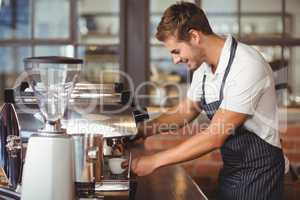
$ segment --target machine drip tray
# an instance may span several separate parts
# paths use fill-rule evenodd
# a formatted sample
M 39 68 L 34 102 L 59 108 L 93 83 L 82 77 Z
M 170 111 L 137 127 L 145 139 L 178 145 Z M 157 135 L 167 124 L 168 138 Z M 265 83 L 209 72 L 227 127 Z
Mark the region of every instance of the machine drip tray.
M 130 187 L 130 184 L 128 180 L 126 181 L 106 180 L 101 183 L 95 185 L 95 190 L 96 192 L 103 191 L 128 191 Z
M 118 180 L 119 181 L 113 180 L 106 180 L 101 183 L 95 185 L 95 197 L 104 197 L 104 199 L 113 200 L 117 199 L 120 200 L 133 200 L 135 199 L 135 195 L 137 188 L 137 184 L 136 180 L 128 180 L 124 181 Z

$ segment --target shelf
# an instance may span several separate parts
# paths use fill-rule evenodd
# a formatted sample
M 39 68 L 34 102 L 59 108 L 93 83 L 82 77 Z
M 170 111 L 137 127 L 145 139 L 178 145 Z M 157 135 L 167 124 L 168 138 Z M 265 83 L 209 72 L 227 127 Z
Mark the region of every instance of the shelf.
M 266 12 L 268 13 L 262 12 L 240 12 L 242 13 L 234 12 L 208 12 L 205 14 L 209 17 L 228 17 L 237 16 L 240 14 L 241 17 L 246 17 L 244 16 L 251 17 L 281 17 L 282 13 L 280 12 Z M 152 12 L 151 11 L 150 16 L 162 16 L 163 14 L 163 12 Z M 293 16 L 289 13 L 287 13 L 286 12 L 285 17 L 289 18 Z
M 236 38 L 240 41 L 247 44 L 252 45 L 270 46 L 277 46 L 275 45 L 282 46 L 299 46 L 300 44 L 300 38 L 289 38 L 271 37 L 260 37 L 256 36 L 258 37 L 244 37 Z
M 79 16 L 84 18 L 95 17 L 119 17 L 120 15 L 120 13 L 106 12 L 83 12 L 79 14 Z
M 119 45 L 121 44 L 117 43 L 109 43 L 105 44 L 93 43 L 87 43 L 80 42 L 73 44 L 80 47 L 86 47 L 101 48 L 119 48 Z
M 300 38 L 296 38 L 287 36 L 286 38 L 282 38 L 281 34 L 250 34 L 247 36 L 243 36 L 239 37 L 233 36 L 237 39 L 242 42 L 251 45 L 271 46 L 277 46 L 275 45 L 282 46 L 299 46 L 300 44 Z M 158 41 L 154 38 L 151 38 L 150 41 L 150 45 L 156 47 L 164 47 L 163 43 Z
M 87 34 L 81 34 L 79 37 L 79 39 L 80 43 L 85 44 L 93 44 L 110 45 L 115 45 L 119 44 L 119 34 L 113 34 L 109 32 L 90 31 L 89 31 Z
M 281 60 L 277 59 L 275 60 L 274 60 L 270 62 L 269 63 L 273 71 L 277 71 L 282 69 L 286 67 L 288 67 L 288 60 Z
M 88 33 L 86 34 L 81 35 L 81 37 L 99 37 L 114 38 L 118 38 L 119 35 L 117 34 L 113 34 L 109 32 L 105 32 L 93 31 L 88 31 Z

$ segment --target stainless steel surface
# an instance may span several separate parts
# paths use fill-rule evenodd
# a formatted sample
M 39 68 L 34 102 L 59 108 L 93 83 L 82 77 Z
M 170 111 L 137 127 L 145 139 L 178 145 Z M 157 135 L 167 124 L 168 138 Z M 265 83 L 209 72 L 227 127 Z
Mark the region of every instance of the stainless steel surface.
M 129 93 L 123 90 L 123 84 L 119 83 L 111 84 L 93 84 L 81 83 L 77 83 L 74 88 L 72 93 L 70 97 L 69 104 L 76 105 L 93 103 L 95 101 L 102 104 L 112 104 L 121 103 L 123 98 Z M 34 94 L 32 89 L 30 88 L 23 81 L 22 86 L 28 87 L 24 89 L 23 87 L 21 91 L 16 91 L 15 100 L 17 103 L 28 104 L 38 104 L 38 99 Z
M 136 124 L 135 117 L 133 113 L 134 108 L 124 105 L 119 104 L 111 105 L 99 105 L 99 101 L 96 105 L 91 104 L 82 102 L 82 104 L 71 104 L 67 110 L 66 110 L 64 119 L 61 120 L 62 126 L 70 134 L 82 133 L 101 134 L 106 138 L 128 136 L 133 136 L 137 134 L 137 129 Z M 29 104 L 25 105 L 16 103 L 17 114 L 21 124 L 21 134 L 23 137 L 27 137 L 44 127 L 43 117 L 41 116 L 36 104 Z
M 0 114 L 0 147 L 1 151 L 0 158 L 0 163 L 5 175 L 8 179 L 8 183 L 11 188 L 16 189 L 18 185 L 21 181 L 22 159 L 22 148 L 20 136 L 20 129 L 19 122 L 16 111 L 13 105 L 14 104 L 6 103 L 3 107 Z
M 83 133 L 90 134 L 102 134 L 104 138 L 123 137 L 128 137 L 133 136 L 137 134 L 137 129 L 135 120 L 134 116 L 132 112 L 133 108 L 127 106 L 119 105 L 105 105 L 101 106 L 92 107 L 92 109 L 82 109 L 71 107 L 68 113 L 67 119 L 62 120 L 63 127 L 66 128 L 69 134 Z
M 103 182 L 99 184 L 99 183 L 95 185 L 95 191 L 97 192 L 102 191 L 120 191 L 129 190 L 130 185 L 129 181 L 121 181 L 115 180 L 117 181 L 110 180 L 106 180 L 108 181 L 103 181 Z
M 17 158 L 19 153 L 20 152 L 22 148 L 22 144 L 21 137 L 19 136 L 13 135 L 9 135 L 7 138 L 7 142 L 6 147 L 9 157 L 13 158 Z
M 71 95 L 70 104 L 73 105 L 87 104 L 90 101 L 96 100 L 106 104 L 113 104 L 120 103 L 122 99 L 122 95 L 121 93 L 113 94 L 108 94 L 98 93 L 95 91 L 91 91 L 93 92 L 79 93 L 72 93 Z
M 102 135 L 90 134 L 73 134 L 72 137 L 74 141 L 75 164 L 75 175 L 76 173 L 75 180 L 77 182 L 82 182 L 86 183 L 91 182 L 101 182 L 103 178 L 103 139 Z
M 108 156 L 112 155 L 112 147 L 107 144 L 107 139 L 104 139 L 103 148 L 103 154 L 104 156 Z
M 126 104 L 124 99 L 128 98 L 129 94 L 128 92 L 111 93 L 114 91 L 120 91 L 120 83 L 116 84 L 90 84 L 80 83 L 76 85 L 71 97 L 74 96 L 69 101 L 69 105 L 62 122 L 63 128 L 67 129 L 67 133 L 71 134 L 78 133 L 100 133 L 104 135 L 104 137 L 110 137 L 133 136 L 137 134 L 136 123 L 136 118 L 139 119 L 140 115 L 133 113 L 134 109 L 130 105 L 130 103 Z M 18 116 L 22 118 L 24 117 L 24 122 L 29 116 L 34 123 L 32 126 L 22 126 L 22 133 L 25 133 L 27 137 L 32 132 L 37 131 L 45 121 L 38 108 L 37 104 L 39 102 L 30 88 L 28 88 L 28 84 L 22 83 L 15 91 L 15 105 L 17 108 Z M 36 126 L 39 128 L 34 129 Z
M 97 84 L 81 83 L 77 83 L 74 89 L 73 94 L 75 94 L 90 93 L 92 90 L 94 94 L 95 92 L 99 94 L 109 94 L 120 93 L 123 89 L 123 84 L 119 83 L 111 84 Z
M 43 135 L 45 136 L 49 136 L 51 134 L 66 134 L 66 130 L 62 128 L 61 121 L 60 119 L 59 119 L 54 122 L 56 123 L 49 123 L 49 121 L 47 121 L 45 122 L 45 126 L 37 132 L 40 132 L 38 133 Z
M 91 103 L 93 103 L 89 101 L 98 100 L 100 104 L 110 104 L 119 103 L 123 100 L 122 99 L 123 84 L 119 83 L 111 84 L 93 84 L 81 83 L 77 83 L 71 96 L 70 103 L 74 105 Z
M 132 155 L 130 151 L 129 153 L 129 158 L 128 165 L 127 178 L 130 179 L 131 177 L 131 169 L 132 159 Z
M 77 93 L 78 91 L 76 93 L 72 93 L 69 102 L 70 105 L 74 106 L 78 106 L 84 104 L 89 104 L 98 101 L 104 104 L 114 104 L 121 103 L 122 99 L 122 93 L 108 94 L 103 93 L 99 93 L 96 91 L 83 92 Z M 37 104 L 38 100 L 35 96 L 31 96 L 23 93 L 23 96 L 21 96 L 17 97 L 16 102 L 25 104 Z

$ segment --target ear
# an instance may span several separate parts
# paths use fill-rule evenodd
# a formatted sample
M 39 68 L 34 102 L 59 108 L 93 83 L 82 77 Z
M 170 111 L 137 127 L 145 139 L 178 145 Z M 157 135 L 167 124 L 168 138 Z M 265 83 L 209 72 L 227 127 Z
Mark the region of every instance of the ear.
M 202 38 L 202 32 L 194 29 L 190 29 L 189 31 L 190 37 L 190 41 L 192 42 L 196 42 L 198 44 L 201 42 Z

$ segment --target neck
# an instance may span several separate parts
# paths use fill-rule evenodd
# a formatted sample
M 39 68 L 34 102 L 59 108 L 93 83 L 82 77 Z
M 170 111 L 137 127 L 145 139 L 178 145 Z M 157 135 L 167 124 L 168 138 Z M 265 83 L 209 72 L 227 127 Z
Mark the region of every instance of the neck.
M 205 60 L 211 67 L 213 73 L 215 73 L 216 70 L 218 65 L 221 53 L 224 46 L 225 41 L 226 40 L 216 35 L 207 35 L 209 36 L 205 36 L 202 44 L 203 50 L 205 53 Z

